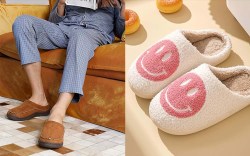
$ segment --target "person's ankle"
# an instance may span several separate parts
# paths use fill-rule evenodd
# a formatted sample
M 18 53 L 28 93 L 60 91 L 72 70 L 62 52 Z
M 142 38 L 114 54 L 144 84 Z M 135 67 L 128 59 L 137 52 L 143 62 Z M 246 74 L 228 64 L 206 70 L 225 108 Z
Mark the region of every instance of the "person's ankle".
M 29 100 L 39 105 L 43 106 L 47 106 L 48 104 L 47 100 L 45 95 L 38 95 L 40 96 L 37 95 L 35 96 L 31 96 Z
M 64 117 L 66 116 L 61 113 L 56 112 L 52 112 L 49 117 L 48 120 L 50 121 L 54 121 L 62 124 L 63 122 Z
M 50 115 L 48 120 L 50 121 L 54 121 L 58 122 L 62 124 L 63 120 L 65 116 L 65 111 L 62 111 L 65 109 L 60 107 L 61 106 L 55 105 L 51 110 Z

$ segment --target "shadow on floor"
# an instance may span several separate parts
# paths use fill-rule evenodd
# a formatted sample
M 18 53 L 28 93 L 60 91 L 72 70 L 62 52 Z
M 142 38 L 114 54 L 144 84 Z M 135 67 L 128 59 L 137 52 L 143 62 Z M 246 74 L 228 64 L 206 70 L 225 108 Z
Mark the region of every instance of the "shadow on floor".
M 136 100 L 140 107 L 144 112 L 148 117 L 149 115 L 149 105 L 151 100 L 149 99 L 144 99 L 140 97 L 136 96 Z
M 226 60 L 217 66 L 222 67 L 230 67 L 240 65 L 244 65 L 244 63 L 240 56 L 236 53 L 233 51 L 231 51 L 231 53 L 227 60 Z
M 182 136 L 177 136 L 166 133 L 159 129 L 159 135 L 162 141 L 173 155 L 178 156 L 194 156 L 198 155 L 209 156 L 209 155 L 218 156 L 224 155 L 231 156 L 238 155 L 240 151 L 245 151 L 239 155 L 246 155 L 246 149 L 248 149 L 247 145 L 244 145 L 244 141 L 246 143 L 249 137 L 250 137 L 249 132 L 250 129 L 249 118 L 250 107 L 247 107 L 238 113 L 219 123 L 209 128 L 193 134 Z M 210 153 L 203 153 L 206 151 L 210 151 Z M 227 148 L 231 146 L 233 148 Z
M 174 23 L 184 23 L 190 20 L 192 15 L 191 12 L 186 5 L 183 5 L 181 9 L 181 10 L 178 11 L 178 12 L 170 14 L 161 13 L 162 16 L 167 20 Z
M 209 9 L 212 16 L 215 22 L 223 29 L 228 33 L 238 38 L 247 42 L 250 42 L 250 38 L 245 31 L 237 21 L 227 7 L 226 2 L 226 0 L 211 0 L 209 4 Z
M 126 35 L 126 44 L 131 45 L 138 45 L 142 43 L 146 40 L 147 36 L 147 32 L 143 25 L 140 25 L 140 26 L 137 32 L 134 33 L 129 35 Z

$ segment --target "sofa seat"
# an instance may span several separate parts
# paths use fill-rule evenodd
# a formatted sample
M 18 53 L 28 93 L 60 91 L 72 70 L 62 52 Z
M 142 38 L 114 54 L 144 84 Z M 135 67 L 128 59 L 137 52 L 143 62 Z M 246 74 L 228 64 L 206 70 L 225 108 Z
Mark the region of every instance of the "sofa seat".
M 124 50 L 125 46 L 124 42 L 118 42 L 120 43 L 115 43 L 98 47 L 95 52 L 95 56 L 90 60 L 88 66 L 87 75 L 89 75 L 107 78 L 124 81 L 125 79 L 125 54 Z M 45 50 L 39 49 L 41 58 L 42 66 L 45 67 L 53 69 L 63 69 L 66 56 L 66 49 Z M 0 53 L 1 53 L 7 56 L 15 59 L 20 60 L 16 46 L 14 37 L 12 32 L 1 35 L 0 36 Z

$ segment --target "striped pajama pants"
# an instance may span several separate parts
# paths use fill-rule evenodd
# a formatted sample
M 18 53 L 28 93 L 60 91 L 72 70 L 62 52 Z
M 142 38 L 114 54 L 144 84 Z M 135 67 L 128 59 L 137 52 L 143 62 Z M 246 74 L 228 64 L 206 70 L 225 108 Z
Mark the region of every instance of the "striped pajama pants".
M 12 27 L 18 51 L 22 65 L 28 64 L 41 61 L 39 52 L 37 48 L 48 50 L 60 48 L 67 48 L 66 57 L 63 74 L 59 90 L 59 93 L 67 92 L 70 93 L 74 93 L 74 98 L 73 96 L 72 102 L 78 102 L 83 94 L 82 88 L 84 83 L 88 62 L 94 55 L 94 50 L 99 46 L 107 43 L 107 41 L 99 31 L 92 29 L 87 29 L 81 26 L 74 25 L 68 26 L 61 24 L 55 24 L 48 21 L 31 16 L 27 15 L 22 15 L 17 18 L 14 23 Z

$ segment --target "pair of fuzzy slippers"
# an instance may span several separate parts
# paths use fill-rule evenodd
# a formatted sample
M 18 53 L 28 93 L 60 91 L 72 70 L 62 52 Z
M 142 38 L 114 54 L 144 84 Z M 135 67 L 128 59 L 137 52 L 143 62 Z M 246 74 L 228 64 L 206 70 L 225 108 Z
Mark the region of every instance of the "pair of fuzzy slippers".
M 168 133 L 176 135 L 184 135 L 194 133 L 209 127 L 223 120 L 250 104 L 250 68 L 245 66 L 239 66 L 227 68 L 219 68 L 214 66 L 222 62 L 230 55 L 231 47 L 231 42 L 229 37 L 225 34 L 212 30 L 201 30 L 195 31 L 177 30 L 154 44 L 137 58 L 128 71 L 128 81 L 132 90 L 140 97 L 152 100 L 149 107 L 149 115 L 158 128 Z

